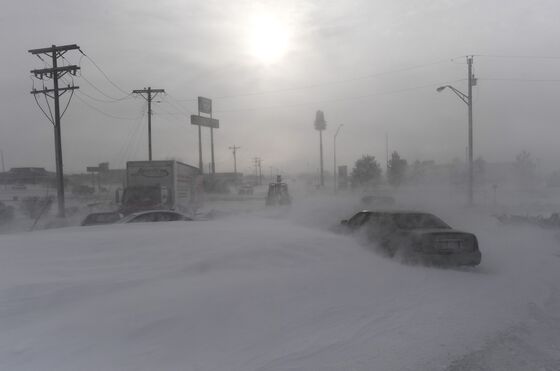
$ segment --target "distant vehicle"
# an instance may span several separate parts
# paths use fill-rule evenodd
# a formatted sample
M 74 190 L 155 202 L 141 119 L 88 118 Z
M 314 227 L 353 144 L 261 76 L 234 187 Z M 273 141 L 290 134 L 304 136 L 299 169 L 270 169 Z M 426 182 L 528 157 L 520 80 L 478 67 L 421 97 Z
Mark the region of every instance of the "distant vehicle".
M 370 211 L 366 210 L 357 213 L 349 219 L 341 222 L 343 231 L 349 232 L 364 231 L 369 241 L 374 243 L 391 257 L 398 256 L 407 262 L 442 265 L 467 266 L 475 266 L 481 263 L 481 255 L 476 236 L 471 233 L 455 230 L 436 216 L 428 213 L 418 212 L 390 211 Z
M 117 224 L 126 223 L 151 222 L 157 222 L 180 221 L 192 221 L 193 219 L 187 216 L 180 213 L 174 211 L 164 210 L 152 210 L 146 211 L 133 213 L 123 218 L 116 222 Z
M 289 205 L 291 202 L 291 198 L 289 194 L 287 184 L 282 182 L 280 174 L 279 176 L 278 174 L 276 183 L 270 183 L 269 186 L 266 201 L 266 206 Z
M 246 184 L 239 187 L 238 191 L 238 195 L 252 195 L 253 193 L 253 186 L 249 185 Z
M 176 161 L 127 161 L 126 178 L 126 186 L 120 198 L 117 194 L 117 200 L 121 205 L 118 211 L 125 215 L 140 211 L 157 209 L 174 210 L 192 214 L 201 203 L 203 189 L 201 176 L 198 168 Z
M 99 212 L 95 213 L 92 213 L 86 216 L 86 218 L 82 221 L 81 225 L 84 226 L 97 225 L 106 224 L 110 224 L 114 223 L 123 218 L 123 215 L 117 212 Z

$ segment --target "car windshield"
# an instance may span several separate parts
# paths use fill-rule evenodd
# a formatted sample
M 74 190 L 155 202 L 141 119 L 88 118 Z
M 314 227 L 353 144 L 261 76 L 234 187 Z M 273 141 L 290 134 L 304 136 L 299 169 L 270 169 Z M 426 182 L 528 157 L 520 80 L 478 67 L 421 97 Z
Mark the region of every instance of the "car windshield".
M 437 217 L 433 215 L 424 213 L 403 213 L 401 214 L 394 214 L 392 218 L 396 226 L 401 229 L 428 229 L 432 228 L 441 229 L 450 229 L 451 227 Z

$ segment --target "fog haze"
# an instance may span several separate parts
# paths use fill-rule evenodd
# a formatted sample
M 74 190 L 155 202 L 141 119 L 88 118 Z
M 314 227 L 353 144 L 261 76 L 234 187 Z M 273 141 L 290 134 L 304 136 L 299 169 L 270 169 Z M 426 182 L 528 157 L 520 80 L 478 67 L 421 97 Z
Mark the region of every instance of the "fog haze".
M 325 134 L 326 167 L 331 169 L 332 137 L 339 124 L 345 124 L 338 138 L 339 164 L 352 165 L 363 153 L 385 159 L 385 134 L 389 134 L 391 150 L 398 150 L 404 158 L 445 162 L 465 156 L 467 125 L 466 106 L 449 91 L 438 94 L 434 88 L 447 82 L 465 91 L 467 74 L 464 56 L 474 54 L 474 72 L 479 81 L 474 90 L 474 154 L 492 162 L 513 161 L 517 153 L 526 149 L 548 170 L 557 170 L 558 146 L 559 82 L 558 59 L 541 57 L 560 57 L 558 15 L 560 4 L 554 1 L 249 1 L 165 1 L 156 3 L 147 1 L 24 1 L 5 3 L 0 20 L 0 35 L 3 47 L 0 100 L 2 107 L 0 146 L 4 153 L 7 167 L 38 166 L 54 170 L 53 129 L 29 93 L 32 87 L 29 70 L 46 66 L 42 61 L 26 52 L 30 49 L 76 43 L 91 60 L 76 52 L 67 53 L 68 62 L 80 65 L 82 75 L 73 79 L 80 88 L 62 120 L 65 171 L 84 172 L 85 167 L 109 160 L 111 167 L 123 167 L 126 160 L 147 159 L 146 102 L 139 97 L 126 96 L 108 81 L 90 60 L 95 61 L 113 83 L 126 92 L 146 87 L 161 88 L 167 92 L 153 108 L 153 147 L 155 159 L 176 158 L 197 166 L 197 132 L 187 116 L 196 112 L 196 96 L 205 96 L 214 99 L 214 115 L 222 127 L 215 133 L 216 171 L 232 171 L 232 156 L 228 147 L 234 144 L 242 147 L 238 155 L 240 172 L 251 172 L 253 156 L 262 156 L 264 168 L 271 166 L 290 171 L 314 171 L 318 166 L 317 132 L 313 128 L 314 114 L 323 109 L 328 124 Z M 263 23 L 272 27 L 272 32 L 258 32 Z M 204 162 L 210 162 L 209 148 L 205 145 Z M 35 79 L 35 88 L 42 88 L 41 82 Z

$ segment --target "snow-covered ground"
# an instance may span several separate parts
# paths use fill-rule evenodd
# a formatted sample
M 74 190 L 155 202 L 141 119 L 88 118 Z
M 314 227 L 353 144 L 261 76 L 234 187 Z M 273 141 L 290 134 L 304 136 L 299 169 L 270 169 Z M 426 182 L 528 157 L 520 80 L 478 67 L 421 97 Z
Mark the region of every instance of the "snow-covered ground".
M 442 269 L 404 265 L 381 256 L 352 236 L 335 235 L 327 229 L 340 218 L 355 210 L 354 199 L 317 197 L 296 204 L 290 209 L 259 210 L 240 213 L 229 212 L 207 221 L 64 228 L 0 236 L 0 370 L 260 370 L 560 370 L 560 238 L 554 231 L 499 226 L 493 218 L 475 210 L 436 208 L 454 226 L 477 233 L 484 259 L 478 268 Z

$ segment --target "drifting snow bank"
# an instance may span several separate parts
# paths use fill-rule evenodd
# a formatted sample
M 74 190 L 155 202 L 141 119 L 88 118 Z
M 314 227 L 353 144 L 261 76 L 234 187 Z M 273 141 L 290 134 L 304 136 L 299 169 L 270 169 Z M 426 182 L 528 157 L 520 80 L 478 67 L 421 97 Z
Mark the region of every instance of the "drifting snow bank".
M 482 350 L 487 339 L 530 320 L 534 307 L 546 311 L 551 297 L 557 297 L 560 274 L 556 243 L 552 234 L 536 240 L 534 232 L 504 229 L 497 235 L 494 227 L 478 230 L 484 256 L 482 266 L 473 270 L 444 270 L 402 265 L 375 254 L 352 238 L 299 226 L 283 218 L 249 216 L 202 222 L 120 225 L 52 230 L 18 235 L 0 235 L 0 369 L 85 370 L 369 370 L 434 370 L 446 368 L 464 354 Z

